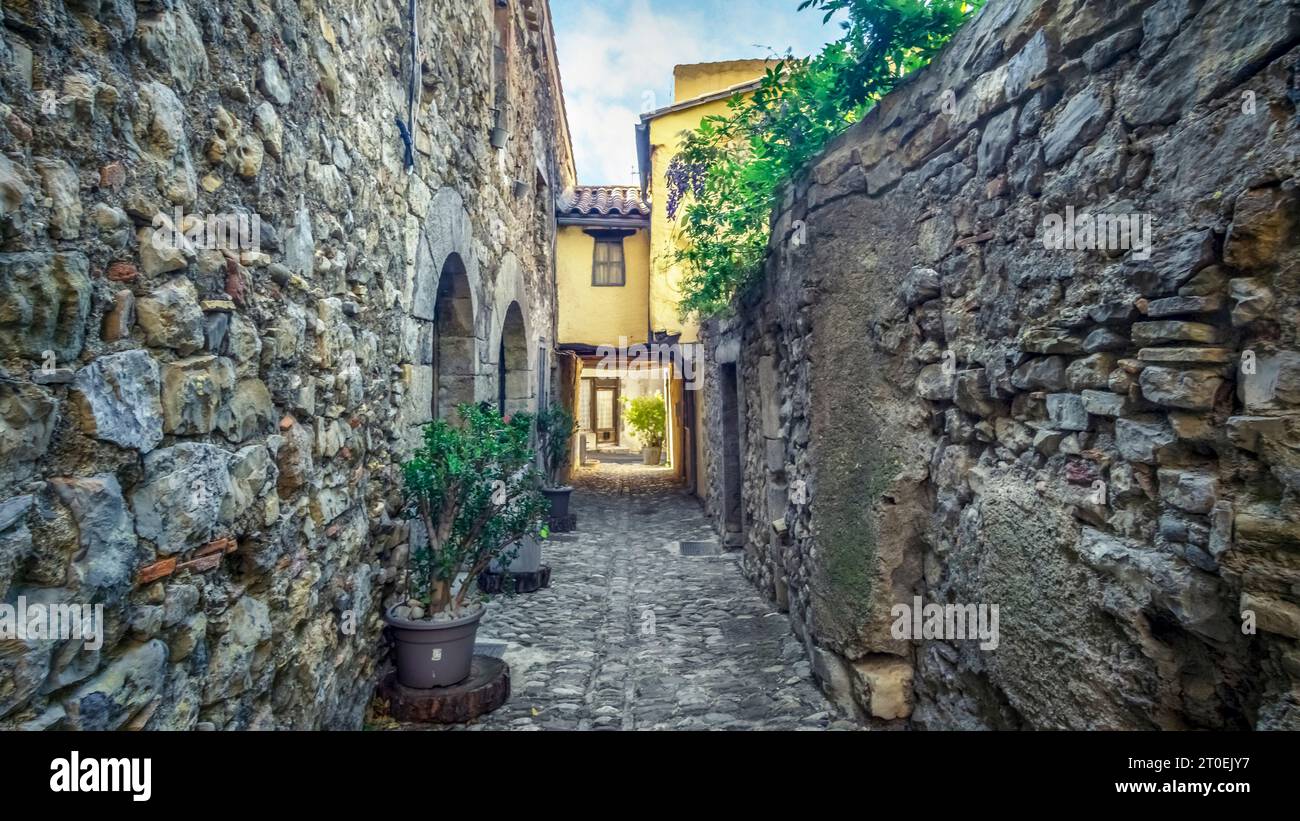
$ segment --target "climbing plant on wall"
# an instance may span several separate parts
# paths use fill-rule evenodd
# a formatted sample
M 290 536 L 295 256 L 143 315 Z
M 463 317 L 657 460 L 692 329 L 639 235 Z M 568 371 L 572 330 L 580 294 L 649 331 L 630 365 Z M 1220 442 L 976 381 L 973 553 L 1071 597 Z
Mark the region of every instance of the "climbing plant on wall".
M 707 117 L 689 134 L 667 170 L 668 216 L 678 222 L 676 261 L 684 267 L 681 308 L 684 315 L 710 316 L 726 312 L 736 292 L 757 279 L 766 256 L 770 216 L 779 191 L 834 137 L 860 118 L 904 77 L 927 64 L 984 0 L 802 0 L 798 9 L 822 11 L 825 24 L 841 12 L 841 37 L 810 58 L 785 57 L 767 70 L 751 97 L 735 96 L 729 101 L 727 114 Z

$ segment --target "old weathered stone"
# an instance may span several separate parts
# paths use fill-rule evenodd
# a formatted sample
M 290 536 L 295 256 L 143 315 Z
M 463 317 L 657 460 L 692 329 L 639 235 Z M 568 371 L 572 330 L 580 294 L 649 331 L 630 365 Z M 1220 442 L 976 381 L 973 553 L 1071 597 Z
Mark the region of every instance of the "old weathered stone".
M 1108 352 L 1116 352 L 1126 350 L 1129 346 L 1129 341 L 1127 337 L 1109 328 L 1100 327 L 1090 332 L 1083 343 L 1083 350 L 1089 353 Z
M 47 485 L 59 503 L 68 510 L 76 526 L 80 551 L 73 559 L 67 581 L 68 586 L 81 590 L 83 595 L 114 601 L 126 593 L 132 585 L 138 558 L 131 511 L 127 506 L 117 479 L 111 473 L 88 478 L 59 478 L 50 480 Z
M 1199 271 L 1183 285 L 1179 287 L 1178 292 L 1179 296 L 1208 296 L 1220 294 L 1224 291 L 1229 279 L 1221 267 L 1217 265 L 1210 265 Z
M 1143 38 L 1143 31 L 1141 27 L 1134 27 L 1119 32 L 1096 43 L 1085 52 L 1082 58 L 1085 65 L 1090 72 L 1097 72 L 1113 63 L 1121 55 L 1137 46 Z
M 956 372 L 953 394 L 953 400 L 958 407 L 967 412 L 979 416 L 992 416 L 997 410 L 997 406 L 993 399 L 985 369 L 970 369 Z
M 1027 330 L 1021 335 L 1019 343 L 1022 350 L 1032 353 L 1047 354 L 1077 354 L 1083 352 L 1083 339 L 1075 333 L 1048 328 L 1036 328 Z
M 91 290 L 87 257 L 79 253 L 57 253 L 23 252 L 19 253 L 0 253 L 0 356 L 21 357 L 42 361 L 47 359 L 47 351 L 59 362 L 71 361 L 80 354 L 85 336 L 85 322 L 90 310 Z
M 1158 347 L 1156 348 L 1144 348 L 1139 351 L 1138 357 L 1141 362 L 1149 362 L 1201 364 L 1226 364 L 1232 362 L 1234 358 L 1233 352 L 1227 348 L 1211 347 Z
M 941 277 L 934 269 L 917 266 L 910 269 L 904 280 L 902 287 L 902 294 L 904 303 L 907 307 L 911 308 L 939 296 L 941 291 Z
M 258 83 L 259 89 L 276 104 L 282 106 L 288 105 L 292 98 L 290 86 L 283 73 L 277 60 L 273 57 L 268 56 L 261 62 Z
M 909 662 L 898 657 L 880 655 L 856 661 L 851 664 L 854 693 L 857 702 L 873 717 L 885 720 L 907 718 L 912 713 L 913 668 Z
M 271 396 L 265 384 L 258 378 L 241 379 L 236 386 L 232 395 L 218 417 L 216 423 L 223 433 L 233 442 L 243 442 L 259 432 L 270 429 L 274 422 L 275 414 Z
M 9 382 L 0 382 L 0 482 L 13 483 L 29 478 L 34 473 L 34 465 L 48 450 L 58 417 L 58 402 L 47 391 L 36 386 Z
M 1171 320 L 1139 322 L 1132 325 L 1132 337 L 1134 344 L 1140 346 L 1153 345 L 1165 342 L 1191 342 L 1209 344 L 1214 344 L 1222 341 L 1224 333 L 1217 327 L 1206 323 Z
M 1089 426 L 1088 414 L 1081 396 L 1074 394 L 1062 393 L 1050 394 L 1046 397 L 1046 405 L 1051 426 L 1057 430 L 1068 431 L 1080 431 L 1087 430 Z
M 1284 600 L 1279 597 L 1260 593 L 1242 593 L 1240 607 L 1243 612 L 1251 612 L 1255 617 L 1256 627 L 1260 630 L 1285 636 L 1294 639 L 1300 639 L 1300 605 Z
M 36 158 L 36 168 L 43 181 L 45 193 L 51 204 L 50 233 L 57 238 L 66 240 L 77 239 L 80 235 L 80 224 L 82 209 L 79 193 L 79 184 L 73 168 L 62 160 L 54 158 Z
M 152 64 L 169 73 L 176 87 L 187 93 L 208 70 L 208 61 L 198 29 L 182 5 L 171 10 L 143 16 L 138 20 L 137 39 L 141 51 Z
M 1115 441 L 1121 456 L 1130 461 L 1154 464 L 1158 461 L 1162 451 L 1175 443 L 1177 438 L 1168 424 L 1156 419 L 1142 420 L 1131 418 L 1120 418 L 1115 421 Z
M 1249 190 L 1242 193 L 1236 201 L 1233 221 L 1224 244 L 1224 261 L 1234 268 L 1248 272 L 1267 270 L 1275 263 L 1283 249 L 1294 242 L 1297 201 L 1294 192 L 1275 187 Z
M 1109 111 L 1109 104 L 1099 89 L 1090 88 L 1072 97 L 1065 105 L 1043 137 L 1044 160 L 1049 167 L 1058 165 L 1073 157 L 1078 150 L 1101 134 L 1104 129 Z
M 236 697 L 252 686 L 255 675 L 264 671 L 267 660 L 265 654 L 257 654 L 257 648 L 271 638 L 272 630 L 269 609 L 265 602 L 250 596 L 239 598 L 222 618 L 226 626 L 220 640 L 211 651 L 207 684 L 204 689 L 203 703 L 208 704 L 228 698 Z
M 1129 407 L 1127 397 L 1106 391 L 1092 390 L 1082 390 L 1081 395 L 1084 408 L 1089 414 L 1101 416 L 1118 417 L 1128 411 Z
M 123 288 L 115 293 L 112 307 L 105 312 L 101 328 L 101 338 L 106 342 L 112 342 L 128 338 L 135 323 L 135 298 L 133 292 Z
M 1270 317 L 1275 304 L 1275 298 L 1271 289 L 1261 280 L 1254 278 L 1236 278 L 1229 281 L 1229 297 L 1232 301 L 1231 319 L 1234 326 L 1243 326 L 1260 319 Z
M 283 439 L 276 453 L 276 462 L 279 473 L 277 487 L 281 498 L 287 498 L 304 485 L 312 469 L 313 463 L 313 437 L 309 431 L 290 417 L 287 417 L 288 427 L 282 425 Z
M 235 386 L 235 372 L 233 364 L 229 359 L 208 355 L 201 355 L 180 360 L 164 365 L 162 371 L 162 403 L 164 430 L 168 433 L 193 435 L 210 433 L 216 426 L 218 414 L 225 406 Z
M 1145 296 L 1157 296 L 1175 292 L 1202 270 L 1215 263 L 1215 243 L 1213 231 L 1208 230 L 1197 230 L 1182 234 L 1170 242 L 1156 244 L 1148 261 L 1130 263 L 1134 266 L 1134 282 Z
M 229 472 L 231 453 L 211 445 L 185 442 L 148 454 L 144 461 L 144 480 L 132 494 L 132 504 L 136 514 L 136 528 L 140 536 L 153 542 L 159 555 L 168 556 L 188 550 L 210 541 L 219 534 L 216 527 L 233 515 L 231 478 Z
M 1108 353 L 1096 353 L 1074 361 L 1066 368 L 1066 377 L 1067 385 L 1070 391 L 1080 391 L 1086 388 L 1093 389 L 1101 389 L 1106 387 L 1111 372 L 1115 366 L 1115 357 Z
M 1031 359 L 1020 366 L 1013 373 L 1011 379 L 1012 385 L 1021 390 L 1063 391 L 1067 385 L 1064 358 L 1059 356 L 1050 356 Z
M 0 597 L 5 596 L 16 571 L 31 553 L 33 548 L 32 534 L 26 523 L 26 517 L 33 504 L 33 497 L 29 495 L 19 495 L 0 501 Z
M 980 173 L 986 177 L 994 176 L 1004 168 L 1012 144 L 1016 135 L 1016 120 L 1018 112 L 1016 108 L 1012 107 L 991 119 L 985 127 L 983 137 L 978 147 L 977 155 Z
M 1179 370 L 1162 367 L 1148 367 L 1142 371 L 1139 381 L 1143 395 L 1147 400 L 1163 406 L 1196 410 L 1207 410 L 1212 408 L 1224 380 L 1215 371 Z
M 916 385 L 916 392 L 921 398 L 933 401 L 952 401 L 956 378 L 955 370 L 948 369 L 943 365 L 937 363 L 925 366 L 918 375 Z
M 82 429 L 88 434 L 127 448 L 135 448 L 146 454 L 159 444 L 163 435 L 163 414 L 160 399 L 160 377 L 157 363 L 144 351 L 137 350 L 103 356 L 77 372 L 73 387 L 78 404 Z
M 1151 300 L 1148 305 L 1147 315 L 1153 318 L 1195 313 L 1212 313 L 1222 309 L 1225 303 L 1223 296 L 1216 294 L 1201 296 L 1191 296 L 1183 295 Z
M 1161 468 L 1158 472 L 1161 499 L 1167 503 L 1191 513 L 1209 513 L 1213 507 L 1218 495 L 1218 479 L 1209 474 L 1172 468 Z
M 115 659 L 98 675 L 62 700 L 67 715 L 66 724 L 69 729 L 88 730 L 120 730 L 162 694 L 166 677 L 167 648 L 162 641 L 155 639 L 128 649 Z
M 184 277 L 176 277 L 140 299 L 137 304 L 138 321 L 150 345 L 174 349 L 183 356 L 194 353 L 202 348 L 205 340 L 203 324 L 203 315 L 198 304 L 196 291 L 190 280 Z

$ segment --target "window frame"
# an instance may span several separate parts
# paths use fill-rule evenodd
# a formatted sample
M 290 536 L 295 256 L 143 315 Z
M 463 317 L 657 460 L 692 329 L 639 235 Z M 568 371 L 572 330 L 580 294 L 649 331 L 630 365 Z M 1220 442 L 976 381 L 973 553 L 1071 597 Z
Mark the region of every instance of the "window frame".
M 622 236 L 597 236 L 593 248 L 592 277 L 591 283 L 593 287 L 625 287 L 627 282 L 626 261 L 625 249 Z M 618 248 L 618 256 L 617 265 L 618 281 L 598 281 L 597 273 L 603 269 L 608 275 L 615 263 L 608 259 L 601 261 L 600 256 L 600 249 L 602 245 Z

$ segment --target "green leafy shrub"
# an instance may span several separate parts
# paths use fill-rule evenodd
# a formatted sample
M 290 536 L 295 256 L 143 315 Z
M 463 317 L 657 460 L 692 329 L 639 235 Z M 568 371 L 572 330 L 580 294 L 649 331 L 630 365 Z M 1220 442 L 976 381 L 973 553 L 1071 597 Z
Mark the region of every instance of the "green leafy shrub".
M 824 11 L 824 23 L 843 11 L 842 36 L 813 58 L 785 58 L 768 70 L 751 97 L 735 96 L 728 102 L 728 114 L 706 117 L 697 129 L 689 134 L 667 170 L 669 216 L 679 220 L 676 260 L 683 268 L 681 311 L 685 315 L 708 316 L 726 313 L 735 294 L 758 280 L 766 258 L 771 216 L 780 192 L 831 139 L 856 122 L 905 77 L 928 63 L 984 0 L 803 0 L 798 8 Z
M 412 550 L 412 595 L 424 601 L 430 614 L 463 608 L 472 582 L 496 558 L 505 554 L 525 535 L 537 533 L 549 507 L 539 489 L 540 477 L 533 466 L 535 454 L 531 446 L 532 416 L 519 412 L 506 420 L 491 406 L 462 404 L 456 408 L 464 425 L 458 427 L 437 419 L 423 428 L 423 444 L 403 466 L 406 517 L 422 522 L 428 541 Z M 460 572 L 468 572 L 467 581 L 453 597 L 452 584 Z
M 641 396 L 625 401 L 624 417 L 627 424 L 638 438 L 648 447 L 661 448 L 665 439 L 666 409 L 663 398 L 656 394 L 651 396 Z
M 550 487 L 558 487 L 570 457 L 569 445 L 577 426 L 576 419 L 564 408 L 557 405 L 541 410 L 536 417 L 539 449 L 542 457 L 545 477 Z

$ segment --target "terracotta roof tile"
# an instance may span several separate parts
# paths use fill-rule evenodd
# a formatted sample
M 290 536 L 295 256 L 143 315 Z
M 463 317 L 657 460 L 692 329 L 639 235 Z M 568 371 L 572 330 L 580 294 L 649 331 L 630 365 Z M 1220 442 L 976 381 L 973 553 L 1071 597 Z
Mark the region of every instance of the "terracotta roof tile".
M 578 186 L 562 193 L 557 204 L 557 212 L 559 216 L 650 216 L 650 206 L 641 198 L 639 189 L 633 186 Z

